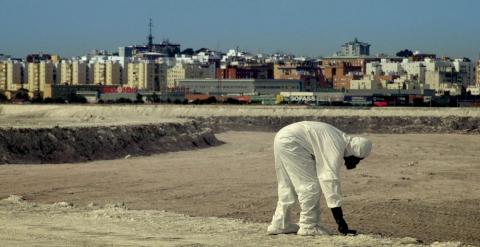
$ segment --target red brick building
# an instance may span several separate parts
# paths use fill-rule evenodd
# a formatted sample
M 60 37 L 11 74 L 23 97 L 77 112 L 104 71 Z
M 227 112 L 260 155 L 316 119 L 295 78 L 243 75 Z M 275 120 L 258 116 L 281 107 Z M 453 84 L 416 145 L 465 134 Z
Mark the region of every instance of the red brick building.
M 229 66 L 225 68 L 218 68 L 216 74 L 216 79 L 274 79 L 274 73 L 273 64 L 261 64 L 257 65 L 235 66 Z
M 350 86 L 350 81 L 354 79 L 360 79 L 362 75 L 364 75 L 366 71 L 366 64 L 370 62 L 376 61 L 380 61 L 380 58 L 358 57 L 332 57 L 330 58 L 326 58 L 321 60 L 320 65 L 324 77 L 327 83 L 331 84 L 333 88 L 338 89 L 348 89 Z

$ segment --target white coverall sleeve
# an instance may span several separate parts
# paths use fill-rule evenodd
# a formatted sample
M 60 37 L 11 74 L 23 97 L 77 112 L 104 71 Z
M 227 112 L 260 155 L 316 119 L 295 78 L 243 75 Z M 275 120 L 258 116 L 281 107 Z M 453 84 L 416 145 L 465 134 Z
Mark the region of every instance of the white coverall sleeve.
M 316 162 L 317 174 L 322 191 L 326 200 L 327 206 L 330 208 L 340 207 L 342 204 L 342 196 L 340 182 L 340 169 L 344 162 L 344 154 L 346 146 L 346 142 L 343 136 L 334 131 L 330 131 L 327 129 L 323 131 L 312 133 L 310 130 L 310 136 L 312 139 L 312 146 Z

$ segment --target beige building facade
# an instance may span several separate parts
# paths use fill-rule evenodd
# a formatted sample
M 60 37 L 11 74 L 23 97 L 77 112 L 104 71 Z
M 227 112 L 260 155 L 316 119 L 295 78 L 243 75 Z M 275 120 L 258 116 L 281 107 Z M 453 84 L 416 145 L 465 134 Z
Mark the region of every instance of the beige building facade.
M 21 88 L 22 86 L 23 80 L 22 75 L 23 69 L 23 65 L 21 62 L 13 61 L 0 61 L 0 91 L 8 92 L 9 91 L 15 91 Z
M 172 89 L 178 87 L 179 83 L 178 85 L 179 80 L 181 80 L 185 79 L 185 70 L 184 66 L 180 63 L 177 63 L 173 66 L 168 68 L 167 71 L 166 82 L 167 88 Z
M 115 61 L 106 61 L 104 62 L 99 62 L 92 64 L 93 66 L 93 84 L 110 85 L 118 85 L 122 84 L 122 71 L 121 64 Z
M 10 91 L 15 91 L 21 88 L 24 82 L 23 70 L 23 64 L 19 62 L 13 61 L 8 61 L 7 64 L 7 90 Z
M 0 61 L 0 92 L 3 92 L 7 90 L 7 62 L 5 61 Z
M 52 62 L 48 61 L 42 61 L 38 63 L 27 63 L 27 85 L 26 89 L 28 89 L 30 97 L 42 97 L 46 85 L 55 84 L 55 78 L 54 74 L 55 66 Z
M 273 69 L 274 79 L 289 80 L 297 80 L 301 78 L 301 76 L 298 72 L 297 68 L 298 64 L 290 62 L 286 62 L 281 64 L 277 63 L 273 64 Z
M 63 60 L 60 64 L 60 79 L 59 83 L 62 84 L 77 85 L 81 85 L 88 84 L 87 78 L 88 68 L 87 64 L 85 62 L 81 61 L 73 60 L 74 61 Z
M 477 62 L 476 71 L 476 85 L 479 86 L 480 86 L 480 58 Z
M 381 81 L 375 78 L 369 78 L 367 77 L 363 79 L 353 80 L 350 81 L 350 89 L 356 89 L 361 90 L 361 89 L 365 90 L 369 90 L 382 89 L 384 86 Z
M 155 63 L 148 61 L 140 61 L 138 62 L 132 62 L 127 64 L 127 79 L 128 83 L 126 84 L 130 87 L 133 87 L 139 89 L 145 89 L 154 90 L 155 86 L 155 82 L 158 81 L 158 77 L 155 72 L 157 67 Z

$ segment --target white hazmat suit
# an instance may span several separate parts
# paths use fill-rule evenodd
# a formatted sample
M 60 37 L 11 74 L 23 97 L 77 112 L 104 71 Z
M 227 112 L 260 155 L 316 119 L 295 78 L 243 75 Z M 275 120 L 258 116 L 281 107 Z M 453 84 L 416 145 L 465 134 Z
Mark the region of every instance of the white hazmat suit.
M 353 156 L 364 158 L 368 156 L 372 147 L 371 142 L 365 138 L 359 137 L 351 137 L 338 129 L 328 124 L 320 122 L 304 121 L 289 125 L 283 128 L 276 134 L 274 142 L 275 167 L 278 181 L 278 203 L 271 224 L 268 229 L 269 234 L 291 233 L 296 232 L 300 235 L 306 235 L 329 234 L 319 226 L 319 209 L 320 188 L 323 193 L 329 208 L 341 207 L 342 203 L 342 197 L 340 185 L 340 170 L 344 163 L 344 157 Z M 298 201 L 300 205 L 301 212 L 298 226 L 292 223 L 289 216 L 291 207 Z

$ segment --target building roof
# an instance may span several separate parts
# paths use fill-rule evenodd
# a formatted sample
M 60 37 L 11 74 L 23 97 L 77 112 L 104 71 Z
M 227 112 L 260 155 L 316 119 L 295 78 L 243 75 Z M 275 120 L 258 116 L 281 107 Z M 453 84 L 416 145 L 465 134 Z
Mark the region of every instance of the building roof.
M 365 42 L 361 42 L 357 40 L 359 39 L 355 38 L 354 40 L 349 42 L 345 43 L 345 45 L 353 45 L 357 44 L 365 46 L 369 46 L 371 45 Z

